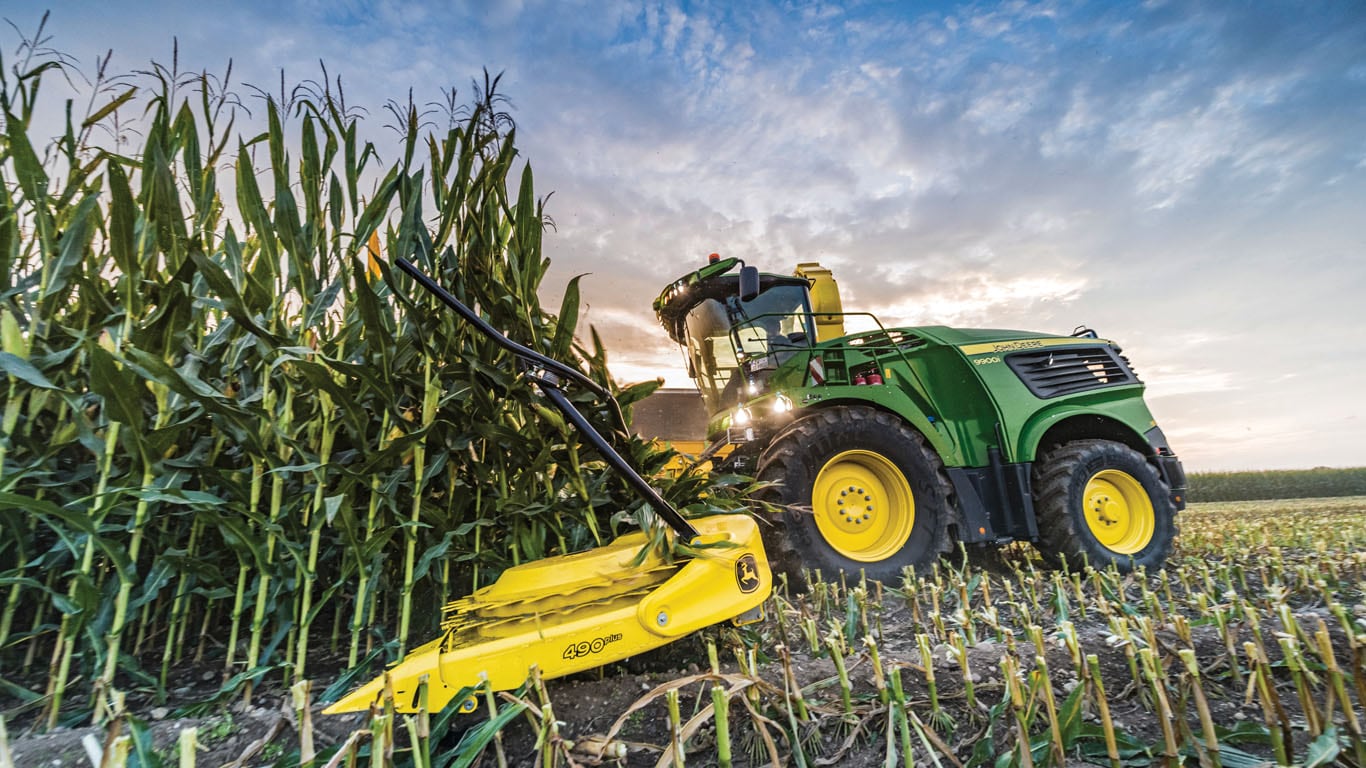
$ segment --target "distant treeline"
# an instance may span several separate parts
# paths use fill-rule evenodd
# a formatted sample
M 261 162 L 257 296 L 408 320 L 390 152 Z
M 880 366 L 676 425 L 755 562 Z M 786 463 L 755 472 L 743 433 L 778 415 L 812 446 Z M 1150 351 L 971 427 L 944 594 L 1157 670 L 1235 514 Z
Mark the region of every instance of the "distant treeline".
M 1366 467 L 1353 468 L 1318 468 L 1306 470 L 1284 470 L 1194 473 L 1189 476 L 1189 499 L 1194 502 L 1234 501 L 1349 496 L 1366 495 Z

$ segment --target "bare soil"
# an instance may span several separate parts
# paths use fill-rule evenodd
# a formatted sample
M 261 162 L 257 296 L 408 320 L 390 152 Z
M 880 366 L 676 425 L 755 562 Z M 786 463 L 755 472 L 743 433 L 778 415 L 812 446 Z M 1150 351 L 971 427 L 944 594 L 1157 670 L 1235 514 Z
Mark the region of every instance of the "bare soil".
M 796 724 L 807 765 L 882 766 L 888 755 L 888 708 L 881 703 L 870 655 L 863 645 L 850 646 L 845 661 L 851 689 L 849 709 L 844 706 L 837 669 L 825 647 L 813 649 L 800 620 L 817 612 L 806 597 L 791 602 L 781 623 L 772 609 L 763 624 L 744 629 L 712 628 L 652 654 L 545 685 L 557 721 L 561 755 L 579 764 L 656 765 L 671 741 L 671 728 L 663 690 L 678 687 L 683 722 L 712 704 L 705 641 L 710 638 L 721 650 L 723 674 L 750 678 L 749 695 L 759 702 L 752 717 L 741 693 L 730 702 L 729 719 L 735 765 L 752 765 L 794 764 L 786 710 L 770 704 L 784 701 L 784 669 L 774 649 L 787 647 L 792 671 L 808 707 L 808 720 Z M 988 635 L 966 649 L 968 674 L 974 683 L 975 705 L 968 704 L 962 667 L 947 644 L 933 649 L 941 713 L 933 715 L 912 615 L 903 598 L 887 590 L 880 610 L 870 610 L 869 628 L 884 664 L 900 665 L 909 709 L 933 728 L 929 736 L 945 765 L 969 761 L 981 741 L 988 740 L 991 755 L 1011 749 L 1017 742 L 1009 710 L 990 711 L 1007 696 L 1000 665 L 1011 643 Z M 286 687 L 277 679 L 263 681 L 249 706 L 236 696 L 231 704 L 207 705 L 222 672 L 210 663 L 176 669 L 175 679 L 184 682 L 165 703 L 137 693 L 128 695 L 128 712 L 147 726 L 156 754 L 168 765 L 176 765 L 176 736 L 186 727 L 198 728 L 197 766 L 292 766 L 299 748 L 298 726 Z M 1114 724 L 1136 741 L 1150 746 L 1148 754 L 1133 756 L 1141 764 L 1160 755 L 1163 733 L 1148 701 L 1151 693 L 1134 684 L 1127 657 L 1100 616 L 1072 616 L 1083 652 L 1098 655 Z M 88 749 L 134 726 L 126 722 L 110 730 L 74 723 L 43 734 L 36 713 L 0 696 L 0 713 L 5 713 L 15 766 L 89 766 Z M 1204 689 L 1215 721 L 1226 727 L 1262 719 L 1260 707 L 1246 703 L 1244 682 L 1230 675 L 1226 648 L 1213 625 L 1194 625 L 1190 642 L 1204 670 Z M 536 765 L 541 759 L 532 717 L 515 720 L 501 735 L 501 748 L 509 765 Z M 311 714 L 316 746 L 324 755 L 368 724 L 364 715 L 322 716 L 316 703 Z M 1068 649 L 1050 641 L 1044 651 L 1055 699 L 1060 704 L 1079 683 Z M 709 721 L 688 739 L 685 748 L 688 765 L 715 765 L 717 751 L 715 726 Z M 454 749 L 462 732 L 484 720 L 479 714 L 461 717 L 436 744 L 437 753 Z M 340 671 L 339 658 L 320 657 L 312 668 L 326 671 L 314 683 L 321 692 Z M 1169 625 L 1156 632 L 1171 664 L 1181 643 Z M 1281 698 L 1293 719 L 1302 722 L 1293 688 L 1282 680 Z M 732 649 L 757 648 L 752 675 L 742 671 Z M 1032 660 L 1038 652 L 1027 640 L 1015 637 L 1015 658 Z M 497 765 L 496 748 L 488 748 L 480 765 Z M 1253 754 L 1268 754 L 1265 745 L 1240 744 Z M 600 745 L 610 742 L 617 756 L 601 757 Z M 399 751 L 407 747 L 406 731 L 396 728 Z M 1279 627 L 1267 616 L 1262 629 L 1269 636 Z M 1199 733 L 1194 707 L 1189 707 L 1191 732 Z M 1094 724 L 1098 715 L 1088 706 L 1083 717 Z M 525 699 L 539 709 L 538 696 L 529 693 Z M 1068 764 L 1088 764 L 1080 754 Z M 830 616 L 842 622 L 848 615 L 837 612 Z

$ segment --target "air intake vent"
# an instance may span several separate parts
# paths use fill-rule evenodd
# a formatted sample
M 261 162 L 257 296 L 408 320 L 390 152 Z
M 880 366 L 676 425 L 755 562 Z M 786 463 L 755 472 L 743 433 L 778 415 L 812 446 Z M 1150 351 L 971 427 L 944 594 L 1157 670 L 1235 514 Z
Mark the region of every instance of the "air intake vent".
M 1137 377 L 1125 359 L 1108 346 L 1074 347 L 1017 353 L 1007 356 L 1006 361 L 1032 393 L 1043 399 L 1051 398 L 1101 388 L 1138 383 Z

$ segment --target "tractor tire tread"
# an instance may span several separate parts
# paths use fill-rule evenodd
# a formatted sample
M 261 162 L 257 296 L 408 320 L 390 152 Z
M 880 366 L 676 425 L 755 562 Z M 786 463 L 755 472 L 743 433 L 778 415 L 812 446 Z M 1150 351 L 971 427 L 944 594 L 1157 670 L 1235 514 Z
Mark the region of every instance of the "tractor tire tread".
M 1039 535 L 1038 550 L 1048 564 L 1054 567 L 1067 566 L 1078 570 L 1086 564 L 1100 569 L 1112 564 L 1125 573 L 1137 566 L 1151 568 L 1165 562 L 1178 529 L 1168 486 L 1147 459 L 1130 447 L 1113 441 L 1094 439 L 1065 443 L 1047 452 L 1035 463 L 1033 485 Z M 1154 508 L 1155 528 L 1152 541 L 1137 557 L 1114 554 L 1105 557 L 1102 546 L 1082 526 L 1083 520 L 1076 511 L 1069 508 L 1080 469 L 1095 458 L 1107 458 L 1113 463 L 1127 465 L 1119 468 L 1135 470 L 1140 485 L 1158 490 L 1149 495 Z
M 785 574 L 790 585 L 798 589 L 805 587 L 804 569 L 811 568 L 811 553 L 801 551 L 800 543 L 788 526 L 796 523 L 791 516 L 801 512 L 784 510 L 782 480 L 790 476 L 793 467 L 803 462 L 803 452 L 840 432 L 867 430 L 904 440 L 918 455 L 918 463 L 931 470 L 932 477 L 923 478 L 933 486 L 931 502 L 939 506 L 938 510 L 926 508 L 925 513 L 933 513 L 933 529 L 928 551 L 913 564 L 917 570 L 924 570 L 953 547 L 948 527 L 957 521 L 956 498 L 941 459 L 921 433 L 895 415 L 866 406 L 833 406 L 818 410 L 795 421 L 773 438 L 760 458 L 757 476 L 759 480 L 771 484 L 760 492 L 759 499 L 776 506 L 779 513 L 767 517 L 762 526 L 765 546 L 774 575 Z M 917 492 L 917 516 L 923 501 Z M 917 479 L 908 475 L 907 480 L 914 486 Z M 881 574 L 881 580 L 890 581 L 888 574 Z

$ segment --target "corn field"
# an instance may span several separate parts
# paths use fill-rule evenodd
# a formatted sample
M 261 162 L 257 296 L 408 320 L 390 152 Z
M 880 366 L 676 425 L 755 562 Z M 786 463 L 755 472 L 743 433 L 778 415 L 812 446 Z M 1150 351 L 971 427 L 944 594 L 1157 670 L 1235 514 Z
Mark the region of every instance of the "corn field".
M 1191 508 L 1178 555 L 1161 573 L 1041 571 L 1022 550 L 984 564 L 943 564 L 924 578 L 908 573 L 904 587 L 818 577 L 806 595 L 774 594 L 767 621 L 755 628 L 710 630 L 703 639 L 690 675 L 659 675 L 606 723 L 581 718 L 570 729 L 554 703 L 593 700 L 610 681 L 587 681 L 554 689 L 534 677 L 519 695 L 503 694 L 499 714 L 469 731 L 456 748 L 439 749 L 423 717 L 401 721 L 381 711 L 334 754 L 337 763 L 403 744 L 391 757 L 419 765 L 450 764 L 484 750 L 487 764 L 785 765 L 984 766 L 1366 766 L 1366 557 L 1366 497 L 1287 503 L 1209 504 Z M 499 739 L 515 718 L 527 722 L 519 738 Z
M 1196 504 L 1184 513 L 1177 555 L 1158 573 L 1045 571 L 1022 549 L 988 562 L 947 562 L 897 588 L 858 580 L 816 577 L 803 595 L 780 589 L 770 598 L 765 622 L 745 628 L 714 627 L 672 647 L 672 667 L 634 673 L 621 670 L 548 683 L 533 675 L 521 691 L 482 695 L 485 717 L 423 712 L 409 717 L 380 706 L 367 717 L 318 719 L 308 681 L 293 685 L 286 709 L 261 738 L 220 751 L 231 713 L 161 728 L 125 713 L 110 728 L 104 755 L 118 765 L 157 766 L 237 764 L 295 766 L 635 765 L 802 766 L 1223 766 L 1366 766 L 1366 592 L 1366 497 L 1304 501 Z M 198 751 L 219 754 L 219 760 L 195 762 Z
M 1191 500 L 1213 502 L 1354 496 L 1366 495 L 1366 468 L 1318 468 L 1305 470 L 1284 470 L 1192 473 L 1189 478 Z
M 774 594 L 764 625 L 708 632 L 695 674 L 662 679 L 599 729 L 581 719 L 573 731 L 544 713 L 555 697 L 534 680 L 521 697 L 507 696 L 503 713 L 528 713 L 532 734 L 519 742 L 521 764 L 573 765 L 605 760 L 646 765 L 1112 766 L 1366 766 L 1366 496 L 1343 499 L 1196 505 L 1183 514 L 1183 533 L 1169 567 L 1155 573 L 1041 571 L 1028 551 L 1015 548 L 988 562 L 942 563 L 924 578 L 910 574 L 899 589 L 842 577 L 817 579 L 805 595 Z M 504 747 L 488 739 L 492 724 L 464 743 L 496 752 L 485 764 L 502 764 Z M 598 696 L 602 684 L 587 681 L 559 692 L 561 701 Z M 436 752 L 414 740 L 417 765 Z M 390 725 L 381 712 L 368 733 Z
M 3 421 L 0 425 L 0 687 L 22 703 L 9 717 L 36 714 L 45 726 L 109 719 L 129 689 L 165 698 L 173 671 L 190 662 L 219 665 L 224 695 L 250 696 L 263 681 L 303 682 L 320 654 L 349 669 L 390 658 L 434 633 L 441 603 L 491 581 L 510 564 L 589 547 L 649 516 L 553 411 L 541 406 L 506 354 L 471 332 L 387 264 L 389 255 L 410 257 L 513 339 L 579 367 L 609 387 L 605 354 L 594 334 L 590 350 L 577 341 L 578 281 L 570 282 L 557 316 L 543 309 L 537 293 L 548 266 L 540 245 L 549 222 L 495 78 L 484 75 L 466 104 L 445 90 L 440 113 L 409 101 L 385 106 L 396 140 L 385 151 L 359 138 L 363 111 L 347 103 L 340 78 L 323 77 L 274 92 L 236 87 L 230 77 L 163 66 L 125 76 L 112 76 L 101 61 L 84 106 L 67 102 L 62 133 L 50 141 L 36 135 L 37 119 L 63 110 L 44 101 L 46 80 L 76 77 L 71 61 L 47 46 L 42 25 L 0 63 L 0 312 Z M 695 513 L 703 480 L 686 476 L 661 491 Z M 642 442 L 617 434 L 618 444 L 648 470 L 664 460 Z M 628 405 L 654 383 L 620 392 Z M 725 504 L 726 488 L 716 487 L 706 504 Z M 615 424 L 585 404 L 606 432 Z
M 392 144 L 362 140 L 363 111 L 347 103 L 340 79 L 328 75 L 277 91 L 235 86 L 230 77 L 157 65 L 124 77 L 98 63 L 83 104 L 47 104 L 53 78 L 78 79 L 72 62 L 48 46 L 42 25 L 0 61 L 0 512 L 0 768 L 55 763 L 46 739 L 72 735 L 73 761 L 117 768 L 211 765 L 349 766 L 590 765 L 1175 766 L 1366 765 L 1366 497 L 1192 505 L 1163 572 L 1047 571 L 1024 545 L 989 558 L 959 557 L 895 586 L 814 573 L 810 591 L 776 590 L 759 624 L 708 628 L 645 661 L 501 693 L 480 690 L 481 715 L 427 712 L 404 717 L 381 705 L 363 719 L 318 717 L 319 707 L 435 632 L 440 604 L 491 582 L 509 565 L 592 546 L 653 517 L 534 393 L 507 357 L 386 266 L 390 256 L 408 256 L 516 341 L 568 362 L 610 387 L 603 345 L 579 341 L 577 278 L 554 314 L 537 297 L 548 266 L 540 247 L 550 222 L 496 79 L 485 75 L 465 101 L 446 90 L 435 108 L 409 100 L 384 106 Z M 690 514 L 736 509 L 749 489 L 740 478 L 656 475 L 662 494 Z M 619 432 L 614 442 L 649 474 L 671 457 Z M 618 431 L 611 414 L 579 401 L 606 433 Z M 55 139 L 37 128 L 51 114 L 65 116 Z M 627 406 L 652 386 L 616 389 Z

